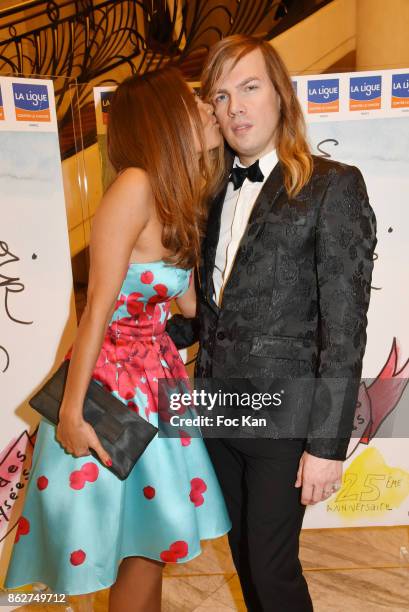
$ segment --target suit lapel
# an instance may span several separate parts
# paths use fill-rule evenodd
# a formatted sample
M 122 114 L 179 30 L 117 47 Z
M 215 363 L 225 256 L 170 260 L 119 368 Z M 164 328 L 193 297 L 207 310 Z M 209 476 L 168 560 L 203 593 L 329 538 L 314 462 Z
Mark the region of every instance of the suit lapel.
M 262 221 L 265 215 L 273 210 L 275 204 L 277 199 L 284 190 L 283 176 L 280 163 L 278 162 L 271 172 L 261 190 L 253 206 L 246 229 L 241 240 L 240 246 L 254 238 L 252 235 L 249 235 L 249 229 L 253 223 Z
M 219 239 L 221 216 L 224 201 L 229 181 L 229 177 L 234 160 L 234 154 L 226 144 L 224 153 L 225 157 L 225 174 L 219 190 L 213 199 L 209 214 L 205 238 L 203 243 L 201 269 L 200 274 L 202 282 L 202 289 L 209 305 L 218 313 L 219 308 L 213 299 L 213 282 L 212 278 L 217 247 Z
M 245 252 L 249 252 L 257 240 L 264 226 L 264 221 L 268 213 L 273 211 L 280 196 L 285 194 L 282 171 L 279 163 L 277 163 L 264 184 L 254 204 L 246 227 L 237 249 L 235 258 L 232 265 L 229 276 L 225 280 L 223 294 L 233 276 L 241 272 L 240 258 L 236 258 L 240 251 Z
M 239 262 L 236 258 L 241 250 L 245 252 L 249 250 L 251 245 L 255 243 L 259 236 L 258 228 L 261 231 L 264 225 L 263 221 L 268 213 L 272 211 L 280 195 L 285 192 L 281 167 L 278 162 L 270 174 L 262 188 L 253 206 L 246 228 L 238 246 L 235 258 L 232 265 L 229 276 L 225 280 L 223 291 L 223 295 L 232 277 L 237 274 L 240 274 L 241 267 Z
M 219 239 L 220 229 L 221 215 L 228 184 L 228 178 L 233 160 L 232 158 L 225 176 L 225 180 L 218 194 L 215 198 L 209 216 L 206 237 L 203 250 L 202 275 L 202 283 L 208 304 L 218 313 L 219 308 L 213 299 L 213 281 L 212 281 L 216 252 Z M 262 222 L 265 215 L 272 210 L 277 199 L 284 191 L 283 177 L 280 163 L 277 163 L 264 184 L 253 206 L 251 214 L 245 231 L 240 242 L 238 249 L 247 247 L 255 238 L 254 232 L 250 230 L 254 224 Z M 234 261 L 229 279 L 233 273 L 239 273 L 239 265 Z
M 203 275 L 202 280 L 206 297 L 208 302 L 214 309 L 219 309 L 213 299 L 213 283 L 212 278 L 215 261 L 216 252 L 219 238 L 220 230 L 221 215 L 224 201 L 228 185 L 228 177 L 219 193 L 213 201 L 213 204 L 209 214 L 206 237 L 204 244 L 203 263 L 202 267 Z

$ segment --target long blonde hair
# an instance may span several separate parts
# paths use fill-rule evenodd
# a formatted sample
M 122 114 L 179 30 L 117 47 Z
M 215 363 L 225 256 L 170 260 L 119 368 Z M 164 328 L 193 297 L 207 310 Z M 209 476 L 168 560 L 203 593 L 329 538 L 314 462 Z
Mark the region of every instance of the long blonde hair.
M 165 261 L 187 268 L 197 265 L 200 254 L 200 247 L 207 216 L 207 202 L 218 186 L 223 172 L 222 148 L 209 153 L 206 146 L 200 114 L 192 92 L 179 71 L 174 68 L 167 67 L 160 70 L 129 77 L 118 86 L 111 103 L 108 127 L 108 154 L 111 162 L 117 172 L 130 167 L 140 167 L 148 173 L 155 200 L 158 217 L 163 225 L 162 236 L 163 246 L 173 254 Z M 201 155 L 195 149 L 195 134 L 201 144 Z
M 304 117 L 288 72 L 281 58 L 275 49 L 267 42 L 256 37 L 242 34 L 238 34 L 222 39 L 211 48 L 202 72 L 202 97 L 209 99 L 213 93 L 221 76 L 226 63 L 232 61 L 232 68 L 246 55 L 255 50 L 259 49 L 263 55 L 268 75 L 281 101 L 281 109 L 276 141 L 277 156 L 281 163 L 283 170 L 285 188 L 290 197 L 295 197 L 311 177 L 313 165 L 311 153 L 306 138 L 306 133 Z

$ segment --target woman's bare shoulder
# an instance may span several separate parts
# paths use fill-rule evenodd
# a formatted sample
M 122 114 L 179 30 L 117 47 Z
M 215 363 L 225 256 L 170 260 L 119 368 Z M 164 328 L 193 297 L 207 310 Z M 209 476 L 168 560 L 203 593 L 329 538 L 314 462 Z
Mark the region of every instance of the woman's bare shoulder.
M 145 217 L 148 219 L 152 210 L 153 200 L 153 195 L 149 178 L 147 172 L 140 168 L 135 168 L 131 167 L 124 170 L 117 176 L 106 192 L 98 209 L 102 212 L 114 211 L 118 215 L 126 214 L 130 216 L 130 221 L 133 217 L 137 217 L 139 221 Z
M 154 207 L 153 196 L 148 175 L 144 170 L 137 168 L 129 168 L 118 175 L 105 194 L 97 210 L 93 221 L 91 239 L 91 248 L 95 245 L 117 244 L 121 243 L 127 252 L 124 257 L 128 257 L 136 240 L 151 218 Z

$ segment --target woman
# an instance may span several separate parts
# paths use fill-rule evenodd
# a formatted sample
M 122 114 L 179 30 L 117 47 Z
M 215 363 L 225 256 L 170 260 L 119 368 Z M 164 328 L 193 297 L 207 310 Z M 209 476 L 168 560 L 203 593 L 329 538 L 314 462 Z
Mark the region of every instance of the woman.
M 196 98 L 176 70 L 169 69 L 129 78 L 120 85 L 113 97 L 108 132 L 108 154 L 118 176 L 103 198 L 94 221 L 90 247 L 91 262 L 87 303 L 75 341 L 57 430 L 45 420 L 41 422 L 37 438 L 29 487 L 5 586 L 11 588 L 34 582 L 46 583 L 54 592 L 85 594 L 111 586 L 110 612 L 160 610 L 162 569 L 165 562 L 185 562 L 200 554 L 200 539 L 219 537 L 230 529 L 230 523 L 215 474 L 201 439 L 155 437 L 124 482 L 89 456 L 89 448 L 96 450 L 101 462 L 109 466 L 112 461 L 82 414 L 83 401 L 91 376 L 140 415 L 157 426 L 158 378 L 186 378 L 186 371 L 174 345 L 164 330 L 173 298 L 185 316 L 194 317 L 196 308 L 192 269 L 198 261 L 201 231 L 205 218 L 205 202 L 221 174 L 220 156 L 215 155 L 222 141 L 212 108 Z

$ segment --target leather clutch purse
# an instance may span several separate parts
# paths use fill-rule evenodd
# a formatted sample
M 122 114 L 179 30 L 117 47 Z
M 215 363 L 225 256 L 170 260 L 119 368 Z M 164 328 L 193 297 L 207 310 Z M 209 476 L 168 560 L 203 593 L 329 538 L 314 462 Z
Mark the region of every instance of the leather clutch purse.
M 118 399 L 105 390 L 95 381 L 91 380 L 84 402 L 83 413 L 84 419 L 92 425 L 102 445 L 109 454 L 112 460 L 112 467 L 104 466 L 122 480 L 126 479 L 138 459 L 157 433 L 158 428 L 145 420 L 127 407 Z M 58 421 L 59 410 L 63 397 L 69 363 L 67 359 L 46 383 L 29 401 L 30 405 L 45 418 L 56 425 Z M 90 449 L 92 455 L 99 460 L 95 452 Z

